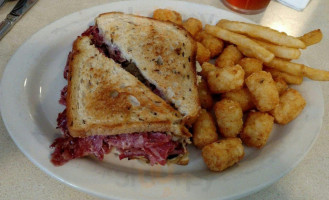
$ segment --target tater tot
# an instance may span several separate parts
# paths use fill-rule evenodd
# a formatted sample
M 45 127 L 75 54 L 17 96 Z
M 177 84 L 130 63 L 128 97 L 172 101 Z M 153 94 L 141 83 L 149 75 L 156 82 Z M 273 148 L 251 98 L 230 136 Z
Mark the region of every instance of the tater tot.
M 275 107 L 276 108 L 269 113 L 273 116 L 274 116 L 275 122 L 279 124 L 286 124 L 293 120 L 301 113 L 304 108 L 306 104 L 305 100 L 302 96 L 297 90 L 290 88 L 289 87 L 280 97 L 280 101 L 279 105 Z
M 215 171 L 219 172 L 224 170 L 227 168 L 232 166 L 242 159 L 244 156 L 244 148 L 240 139 L 238 138 L 227 138 L 211 144 L 205 146 L 202 150 L 202 156 L 206 165 L 211 171 Z
M 189 18 L 184 22 L 183 21 L 183 26 L 194 38 L 201 30 L 202 32 L 202 22 L 199 20 L 195 18 Z
M 279 94 L 277 88 L 273 79 L 270 73 L 264 71 L 260 71 L 252 74 L 245 80 L 248 88 L 251 94 L 252 98 L 253 101 L 259 111 L 266 112 L 271 110 L 275 108 L 279 103 Z
M 222 51 L 224 46 L 224 42 L 218 38 L 212 37 L 206 37 L 208 38 L 204 38 L 201 42 L 210 52 L 210 57 L 213 58 L 219 55 Z
M 213 58 L 219 55 L 222 51 L 224 46 L 224 42 L 220 39 L 213 36 L 209 34 L 204 31 L 200 31 L 195 37 L 196 40 L 200 42 L 209 50 L 211 54 L 210 57 Z
M 204 62 L 201 67 L 202 68 L 202 72 L 201 70 L 200 75 L 205 79 L 207 79 L 208 74 L 212 71 L 216 70 L 216 67 L 210 63 L 206 62 Z
M 201 42 L 204 38 L 209 37 L 213 37 L 213 36 L 205 32 L 206 31 L 200 31 L 202 32 L 198 32 L 195 37 L 195 40 Z
M 273 78 L 273 80 L 274 80 L 279 93 L 280 96 L 288 87 L 287 83 L 286 83 L 282 77 L 276 77 L 278 78 Z
M 199 82 L 198 89 L 199 97 L 202 109 L 203 108 L 208 109 L 212 108 L 213 104 L 213 99 L 207 85 L 207 83 L 202 77 L 200 84 Z
M 199 116 L 196 121 L 193 125 L 193 143 L 197 148 L 202 149 L 205 145 L 210 144 L 218 140 L 218 135 L 216 131 L 216 127 L 215 122 L 210 113 L 209 114 L 206 110 L 202 109 Z
M 216 70 L 211 71 L 208 73 L 207 78 L 209 88 L 212 93 L 223 93 L 242 88 L 244 83 L 244 72 L 241 66 L 239 65 L 234 65 L 236 66 L 231 66 L 220 68 L 216 68 Z
M 197 47 L 196 60 L 201 64 L 205 63 L 203 62 L 208 62 L 210 59 L 210 51 L 201 44 L 202 43 L 197 42 Z
M 166 9 L 156 9 L 153 13 L 153 18 L 157 20 L 164 21 L 169 21 L 174 23 L 177 24 L 181 25 L 182 23 L 182 18 L 181 14 L 175 11 Z
M 229 99 L 235 101 L 239 103 L 242 109 L 242 111 L 246 111 L 254 108 L 255 106 L 253 102 L 252 103 L 252 98 L 250 93 L 248 89 L 247 88 L 243 88 L 241 89 L 235 90 L 225 93 L 221 95 L 221 98 Z
M 229 66 L 233 66 L 238 63 L 243 56 L 237 48 L 237 47 L 233 45 L 228 45 L 230 46 L 227 46 L 216 60 L 215 63 L 216 66 L 221 68 L 224 67 Z
M 239 134 L 242 129 L 243 123 L 243 113 L 241 107 L 239 103 L 235 101 L 227 99 L 223 99 L 215 104 L 214 109 L 215 114 L 217 123 L 218 125 L 220 134 L 224 136 L 225 137 L 235 137 Z
M 240 135 L 242 142 L 248 146 L 259 148 L 262 148 L 267 142 L 269 136 L 272 130 L 274 122 L 274 118 L 270 115 L 268 113 L 256 112 L 250 112 L 247 117 L 246 121 L 245 121 L 243 130 L 241 134 Z
M 253 58 L 244 58 L 239 61 L 239 65 L 244 69 L 245 73 L 245 78 L 246 78 L 253 73 L 258 71 L 262 71 L 263 66 L 263 62 L 260 60 Z

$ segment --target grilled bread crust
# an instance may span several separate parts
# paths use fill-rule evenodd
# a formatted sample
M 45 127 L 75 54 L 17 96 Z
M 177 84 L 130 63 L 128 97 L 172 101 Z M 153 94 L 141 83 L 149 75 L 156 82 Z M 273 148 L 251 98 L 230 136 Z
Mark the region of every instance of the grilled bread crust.
M 186 139 L 191 135 L 183 125 L 181 114 L 175 110 L 162 99 L 145 86 L 131 74 L 127 72 L 111 59 L 102 54 L 92 43 L 89 37 L 78 37 L 73 46 L 72 55 L 69 61 L 68 91 L 67 96 L 67 121 L 70 134 L 74 137 L 84 137 L 94 135 L 113 135 L 136 132 L 151 132 L 155 131 L 164 132 L 170 132 L 182 139 Z
M 144 78 L 157 87 L 166 100 L 172 103 L 184 117 L 183 119 L 185 123 L 192 124 L 198 115 L 200 108 L 200 104 L 198 95 L 196 73 L 195 65 L 196 43 L 187 31 L 183 28 L 172 23 L 159 21 L 150 18 L 125 14 L 116 12 L 102 14 L 96 18 L 96 24 L 107 45 L 114 45 L 121 51 L 121 55 L 126 59 L 136 64 Z

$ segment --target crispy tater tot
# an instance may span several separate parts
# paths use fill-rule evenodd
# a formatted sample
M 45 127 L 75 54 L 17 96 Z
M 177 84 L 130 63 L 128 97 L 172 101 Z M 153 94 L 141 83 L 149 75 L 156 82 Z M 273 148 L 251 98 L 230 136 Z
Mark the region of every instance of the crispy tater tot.
M 202 77 L 201 81 L 198 86 L 199 100 L 200 98 L 201 107 L 206 109 L 210 109 L 213 105 L 213 99 L 207 85 L 207 83 Z
M 197 42 L 197 47 L 196 60 L 201 64 L 205 63 L 203 62 L 208 62 L 210 59 L 210 51 L 201 44 L 202 43 Z
M 242 88 L 242 87 L 244 83 L 244 72 L 241 66 L 239 65 L 233 65 L 235 66 L 231 66 L 220 68 L 216 68 L 216 70 L 210 71 L 207 76 L 208 85 L 211 92 L 214 93 L 223 93 Z
M 202 72 L 201 70 L 200 75 L 205 79 L 207 79 L 208 74 L 212 71 L 216 70 L 216 67 L 210 63 L 206 62 L 204 62 L 201 67 L 202 68 Z
M 252 103 L 252 98 L 250 93 L 248 89 L 247 88 L 243 88 L 241 89 L 235 90 L 225 93 L 221 95 L 221 98 L 229 99 L 235 101 L 239 103 L 242 109 L 242 111 L 246 111 L 254 108 L 255 106 L 253 102 Z
M 216 114 L 216 119 L 219 129 L 220 134 L 224 136 L 225 137 L 235 137 L 239 134 L 242 129 L 243 123 L 243 113 L 241 107 L 239 103 L 235 101 L 227 99 L 223 99 L 215 104 L 214 108 L 215 116 Z
M 215 171 L 219 172 L 224 170 L 227 168 L 232 166 L 243 158 L 244 154 L 244 148 L 240 139 L 238 138 L 226 138 L 228 139 L 223 139 L 213 143 L 205 146 L 202 150 L 202 156 L 206 165 L 211 171 Z
M 259 148 L 263 147 L 266 143 L 269 136 L 272 130 L 274 122 L 274 118 L 270 115 L 268 113 L 256 112 L 250 112 L 247 117 L 246 121 L 245 121 L 243 130 L 241 134 L 240 135 L 242 142 L 248 146 Z
M 175 11 L 166 9 L 155 9 L 153 13 L 153 18 L 162 21 L 169 21 L 174 23 L 177 24 L 181 25 L 182 23 L 182 18 L 181 14 Z
M 213 37 L 206 37 L 208 38 L 204 38 L 201 42 L 210 52 L 210 57 L 213 58 L 219 55 L 222 51 L 224 46 L 224 42 L 221 40 L 217 38 Z
M 288 87 L 287 83 L 286 83 L 282 77 L 277 77 L 272 79 L 274 80 L 279 93 L 280 96 Z
M 273 109 L 278 105 L 279 101 L 279 94 L 274 81 L 270 73 L 264 71 L 260 71 L 252 74 L 245 80 L 248 88 L 252 96 L 253 101 L 259 111 L 265 112 Z
M 197 33 L 195 37 L 195 40 L 199 42 L 200 42 L 205 38 L 209 37 L 213 37 L 213 36 L 207 33 L 203 30 L 203 31 Z
M 202 109 L 199 116 L 196 121 L 193 125 L 193 143 L 197 148 L 202 149 L 205 145 L 210 144 L 218 140 L 218 135 L 216 131 L 216 127 L 215 122 L 213 118 L 210 113 L 209 114 L 206 110 Z
M 183 22 L 183 26 L 194 38 L 201 30 L 202 32 L 202 22 L 199 20 L 195 18 L 188 18 L 187 20 Z
M 305 100 L 302 96 L 297 90 L 290 88 L 289 87 L 280 97 L 280 102 L 278 106 L 276 106 L 274 110 L 270 111 L 270 114 L 275 117 L 274 118 L 276 123 L 282 124 L 286 124 L 293 120 L 294 119 L 301 113 L 304 108 L 306 104 Z
M 233 45 L 228 45 L 230 46 L 227 46 L 216 60 L 215 63 L 216 66 L 219 67 L 233 66 L 239 62 L 239 61 L 243 56 L 237 48 L 237 47 Z
M 263 62 L 257 59 L 253 58 L 244 58 L 240 60 L 238 64 L 244 69 L 245 73 L 245 78 L 246 78 L 253 73 L 258 71 L 262 71 L 263 66 Z
M 265 67 L 264 70 L 265 71 L 270 72 L 273 78 L 280 78 L 284 79 L 284 81 L 288 84 L 295 84 L 300 85 L 303 81 L 303 77 L 301 76 L 296 76 L 283 72 L 280 71 L 272 68 Z
M 219 55 L 222 51 L 224 46 L 224 42 L 220 39 L 213 36 L 209 34 L 204 31 L 202 31 L 198 33 L 195 38 L 196 38 L 196 40 L 200 42 L 209 50 L 211 54 L 211 58 L 213 58 Z

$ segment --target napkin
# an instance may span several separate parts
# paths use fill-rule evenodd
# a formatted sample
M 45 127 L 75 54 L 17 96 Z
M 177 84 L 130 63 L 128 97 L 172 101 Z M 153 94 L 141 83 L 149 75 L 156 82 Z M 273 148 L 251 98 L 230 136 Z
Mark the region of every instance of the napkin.
M 281 3 L 282 3 L 282 4 L 292 8 L 296 10 L 301 11 L 306 7 L 310 0 L 276 0 Z

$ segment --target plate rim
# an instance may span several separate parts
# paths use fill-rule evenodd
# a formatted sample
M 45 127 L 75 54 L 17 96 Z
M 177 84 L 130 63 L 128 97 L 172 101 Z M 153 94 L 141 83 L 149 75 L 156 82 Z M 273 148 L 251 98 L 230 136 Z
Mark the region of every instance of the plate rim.
M 40 29 L 28 38 L 15 52 L 9 60 L 5 67 L 1 81 L 0 86 L 1 90 L 0 105 L 2 118 L 7 131 L 13 141 L 23 154 L 35 165 L 47 174 L 59 181 L 76 189 L 80 191 L 89 193 L 89 194 L 104 198 L 119 199 L 129 199 L 116 196 L 113 193 L 112 196 L 107 196 L 104 194 L 93 191 L 88 188 L 84 188 L 77 185 L 69 182 L 60 178 L 53 172 L 34 159 L 32 155 L 28 154 L 19 143 L 16 139 L 14 135 L 11 131 L 9 127 L 10 120 L 5 116 L 8 115 L 4 113 L 5 107 L 4 103 L 5 98 L 6 98 L 4 94 L 6 91 L 5 85 L 3 83 L 7 81 L 7 75 L 10 67 L 14 59 L 31 39 L 41 31 L 46 29 L 53 25 L 53 24 L 58 23 L 65 18 L 69 19 L 74 16 L 81 12 L 85 12 L 94 9 L 99 8 L 106 5 L 119 4 L 136 3 L 136 1 L 121 1 L 117 2 L 106 3 L 101 5 L 95 6 L 77 11 L 54 21 Z M 312 148 L 315 142 L 319 136 L 321 131 L 323 120 L 324 110 L 323 108 L 320 114 L 321 118 L 320 125 L 317 132 L 315 132 L 316 136 L 314 137 L 312 142 L 308 149 L 303 154 L 298 160 L 283 173 L 274 180 L 273 179 L 264 184 L 258 186 L 250 189 L 246 191 L 230 196 L 224 199 L 239 198 L 249 195 L 258 191 L 272 184 L 277 181 L 286 174 L 297 166 L 304 158 Z M 161 7 L 162 3 L 169 5 L 170 3 L 191 4 L 207 7 L 229 13 L 233 13 L 228 11 L 208 5 L 204 4 L 200 4 L 191 2 L 177 1 L 168 1 L 164 2 L 159 2 Z M 321 104 L 324 106 L 323 92 L 324 91 L 320 90 L 321 100 Z M 154 2 L 151 0 L 142 0 L 138 3 L 145 2 Z M 319 87 L 320 83 L 316 83 L 317 87 Z M 239 15 L 234 13 L 232 14 Z M 252 20 L 246 19 L 250 21 Z

